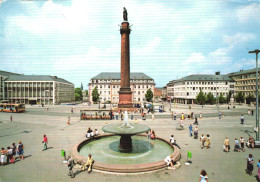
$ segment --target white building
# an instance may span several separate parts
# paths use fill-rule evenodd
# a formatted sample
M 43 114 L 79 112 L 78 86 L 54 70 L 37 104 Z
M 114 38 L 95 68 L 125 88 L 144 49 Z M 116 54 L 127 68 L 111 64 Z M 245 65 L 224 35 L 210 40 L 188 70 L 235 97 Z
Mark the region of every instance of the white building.
M 119 95 L 118 90 L 119 92 L 120 86 L 121 76 L 119 72 L 103 72 L 92 78 L 91 79 L 89 85 L 89 99 L 92 103 L 92 91 L 96 86 L 100 95 L 100 101 L 102 102 L 111 101 L 111 103 L 118 103 L 119 101 Z M 150 89 L 154 94 L 155 85 L 154 80 L 150 77 L 143 73 L 139 72 L 134 72 L 136 73 L 130 73 L 130 85 L 132 93 L 132 102 L 135 103 L 140 103 L 146 101 L 145 96 L 147 90 Z
M 193 104 L 196 98 L 201 89 L 206 95 L 210 92 L 215 96 L 213 97 L 218 97 L 221 92 L 225 98 L 231 90 L 232 93 L 234 93 L 234 84 L 235 84 L 234 80 L 227 75 L 218 75 L 220 74 L 212 75 L 205 75 L 199 74 L 195 75 L 190 75 L 177 80 L 173 80 L 172 82 L 174 89 L 174 102 L 186 104 Z

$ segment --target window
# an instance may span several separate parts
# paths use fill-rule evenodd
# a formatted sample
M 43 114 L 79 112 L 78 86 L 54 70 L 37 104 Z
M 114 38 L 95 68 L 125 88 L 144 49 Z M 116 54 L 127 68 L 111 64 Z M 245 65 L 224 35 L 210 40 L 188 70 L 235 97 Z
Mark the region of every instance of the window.
M 100 91 L 100 94 L 102 94 L 102 91 Z
M 140 89 L 140 85 L 138 85 L 139 90 Z
M 100 85 L 100 88 L 102 88 L 102 85 Z
M 140 95 L 140 91 L 138 91 L 138 95 Z
M 114 88 L 115 88 L 114 84 L 113 87 Z
M 108 88 L 110 88 L 110 85 L 108 85 Z
M 195 90 L 195 87 L 193 87 L 193 90 Z
M 110 94 L 110 91 L 108 91 L 108 94 Z

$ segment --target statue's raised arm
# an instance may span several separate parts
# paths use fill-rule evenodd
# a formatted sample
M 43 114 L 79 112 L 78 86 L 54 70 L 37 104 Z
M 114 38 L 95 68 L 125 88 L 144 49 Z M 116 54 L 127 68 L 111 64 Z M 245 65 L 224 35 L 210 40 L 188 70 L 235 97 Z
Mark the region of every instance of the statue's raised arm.
M 128 16 L 126 8 L 124 6 L 123 11 L 123 17 L 124 21 L 128 21 Z

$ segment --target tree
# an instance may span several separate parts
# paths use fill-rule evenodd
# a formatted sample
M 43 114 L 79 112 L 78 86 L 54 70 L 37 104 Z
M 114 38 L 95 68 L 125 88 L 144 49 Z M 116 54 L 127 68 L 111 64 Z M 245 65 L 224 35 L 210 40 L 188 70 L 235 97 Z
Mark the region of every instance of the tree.
M 206 96 L 205 95 L 202 91 L 201 89 L 199 93 L 196 97 L 196 102 L 201 105 L 204 105 L 206 100 Z
M 88 90 L 85 90 L 85 96 L 88 97 Z
M 232 94 L 231 90 L 230 90 L 226 98 L 226 99 L 229 104 Z
M 256 100 L 256 98 L 251 94 L 249 94 L 246 98 L 246 103 L 249 104 L 252 102 L 255 102 Z
M 97 87 L 95 87 L 92 92 L 92 101 L 94 102 L 98 102 L 99 100 L 99 95 Z
M 210 104 L 214 104 L 215 99 L 212 93 L 210 92 L 209 92 L 206 97 L 206 103 Z
M 153 99 L 153 93 L 150 88 L 149 88 L 146 93 L 145 96 L 146 100 L 149 102 L 151 102 Z
M 221 105 L 222 104 L 226 102 L 226 98 L 223 96 L 223 93 L 220 93 L 220 95 L 218 99 L 218 101 Z
M 83 98 L 82 93 L 82 92 L 81 88 L 75 88 L 75 98 L 77 102 L 78 101 L 82 100 L 82 96 Z M 77 94 L 77 95 L 76 96 L 76 94 Z M 78 99 L 79 100 L 77 100 L 77 99 Z
M 236 101 L 237 102 L 241 103 L 242 101 L 243 103 L 245 98 L 243 92 L 239 91 L 236 95 L 235 97 Z
M 81 101 L 82 98 L 81 97 L 78 93 L 75 93 L 75 101 Z

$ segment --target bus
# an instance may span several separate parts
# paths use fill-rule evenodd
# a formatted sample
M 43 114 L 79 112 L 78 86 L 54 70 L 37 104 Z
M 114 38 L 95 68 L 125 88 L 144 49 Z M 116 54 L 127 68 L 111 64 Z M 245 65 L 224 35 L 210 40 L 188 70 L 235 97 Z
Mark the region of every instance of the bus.
M 16 113 L 21 112 L 25 112 L 25 104 L 21 104 L 5 103 L 0 103 L 0 112 L 18 112 Z

